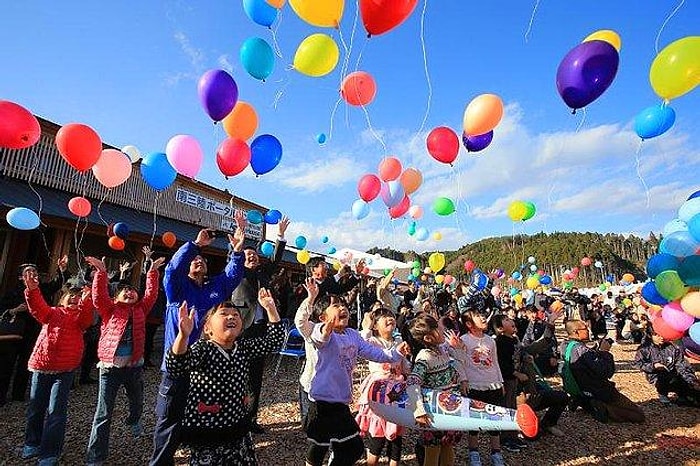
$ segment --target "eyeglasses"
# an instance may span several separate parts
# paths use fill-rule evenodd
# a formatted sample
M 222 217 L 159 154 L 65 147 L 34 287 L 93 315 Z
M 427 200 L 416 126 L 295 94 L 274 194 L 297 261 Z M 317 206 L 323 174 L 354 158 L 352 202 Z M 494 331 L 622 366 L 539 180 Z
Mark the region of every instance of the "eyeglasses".
M 578 332 L 583 331 L 587 331 L 589 330 L 588 327 L 580 327 L 582 328 L 578 328 L 574 331 Z

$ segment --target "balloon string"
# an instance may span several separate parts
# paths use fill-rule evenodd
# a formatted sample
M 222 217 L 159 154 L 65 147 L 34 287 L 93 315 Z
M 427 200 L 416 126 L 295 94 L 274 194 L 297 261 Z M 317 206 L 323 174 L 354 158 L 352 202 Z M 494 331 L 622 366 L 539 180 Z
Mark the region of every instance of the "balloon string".
M 655 51 L 657 55 L 659 52 L 659 42 L 662 32 L 667 24 L 677 12 L 681 8 L 685 2 L 685 0 L 681 0 L 681 1 L 667 17 L 662 24 L 656 36 L 655 41 Z
M 283 83 L 280 89 L 276 92 L 275 97 L 272 104 L 273 108 L 276 110 L 279 103 L 279 102 L 284 94 L 291 81 L 291 80 L 286 77 L 283 79 Z M 286 71 L 290 71 L 294 69 L 293 66 L 289 66 Z
M 278 14 L 275 21 L 274 27 L 270 28 L 273 44 L 273 48 L 277 57 L 282 58 L 283 57 L 277 38 L 277 32 L 281 24 L 283 15 L 282 13 L 282 9 L 278 9 Z
M 355 14 L 352 28 L 350 38 L 350 42 L 349 46 L 351 52 L 352 51 L 358 22 L 359 14 L 359 0 L 356 4 Z M 345 59 L 347 59 L 344 63 L 345 67 L 343 71 L 343 76 L 347 71 L 347 67 L 349 66 L 350 52 Z
M 457 187 L 457 206 L 455 214 L 455 222 L 457 229 L 460 233 L 463 233 L 459 218 L 461 212 L 460 205 L 462 202 L 462 192 L 461 181 L 457 169 L 453 166 L 451 166 L 451 170 L 454 183 Z M 468 205 L 465 201 L 464 203 L 468 210 Z
M 335 104 L 331 113 L 329 125 L 329 133 L 328 138 L 329 142 L 331 140 L 333 136 L 334 122 L 335 115 L 340 104 L 343 98 L 339 97 L 335 103 Z
M 636 172 L 638 177 L 644 188 L 646 197 L 646 205 L 647 209 L 650 208 L 650 194 L 648 186 L 643 177 L 641 173 L 641 159 L 639 155 L 641 151 L 643 143 L 643 140 L 640 140 L 637 150 L 635 152 L 636 168 Z
M 32 184 L 32 182 L 34 175 L 39 163 L 39 159 L 35 151 L 32 151 L 33 155 L 33 165 L 30 172 L 28 179 L 28 185 L 33 192 L 34 192 L 37 197 L 39 202 L 39 206 L 37 215 L 41 220 L 41 215 L 43 208 L 43 199 L 39 192 L 36 190 Z M 46 226 L 45 222 L 41 222 L 42 225 Z
M 97 211 L 97 213 L 99 217 L 103 224 L 107 227 L 109 227 L 109 223 L 104 219 L 101 213 L 101 206 L 108 196 L 111 190 L 107 190 L 105 194 L 102 198 L 98 204 Z
M 554 182 L 553 181 L 548 192 L 547 203 L 548 201 L 548 209 L 551 210 L 552 206 L 552 195 L 556 186 L 556 183 Z
M 525 33 L 524 38 L 526 43 L 528 42 L 530 33 L 531 33 L 535 17 L 540 1 L 541 0 L 536 0 L 533 9 L 529 22 L 528 26 Z
M 369 113 L 365 105 L 362 105 L 361 107 L 365 115 L 366 121 L 369 129 L 371 133 L 379 142 L 383 148 L 384 152 L 384 158 L 387 155 L 388 149 L 385 143 L 382 138 L 375 130 L 372 125 Z
M 354 71 L 358 71 L 362 60 L 364 51 L 369 41 L 369 38 L 366 38 L 361 48 L 357 58 L 355 66 Z
M 430 112 L 433 90 L 428 66 L 426 46 L 425 41 L 425 19 L 428 1 L 425 0 L 421 17 L 421 28 L 420 37 L 424 69 L 428 91 L 425 112 L 419 128 L 414 137 L 412 143 L 420 135 L 424 128 Z
M 578 133 L 582 127 L 586 119 L 587 111 L 586 112 L 586 107 L 583 107 L 582 110 L 582 114 L 583 114 L 576 128 L 575 133 Z
M 152 234 L 150 240 L 149 246 L 152 250 L 157 228 L 157 211 L 158 201 L 160 197 L 161 193 L 162 192 L 157 192 L 157 193 L 154 200 L 153 215 L 153 223 Z

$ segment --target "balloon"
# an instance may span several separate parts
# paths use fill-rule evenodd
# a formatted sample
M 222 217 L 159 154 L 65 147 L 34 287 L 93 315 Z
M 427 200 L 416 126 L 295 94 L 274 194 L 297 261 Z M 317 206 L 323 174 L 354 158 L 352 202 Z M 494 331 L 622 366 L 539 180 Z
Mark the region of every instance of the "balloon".
M 447 127 L 436 127 L 429 134 L 426 141 L 428 151 L 433 158 L 441 163 L 452 164 L 458 156 L 459 150 L 459 139 L 456 133 L 451 129 Z
M 299 252 L 298 250 L 296 257 L 298 262 L 302 264 L 306 264 L 310 259 L 310 256 L 308 251 L 304 250 L 300 250 Z
M 77 196 L 70 199 L 68 203 L 68 207 L 71 213 L 72 213 L 78 217 L 85 217 L 89 215 L 91 211 L 91 204 L 89 200 L 81 196 Z
M 421 274 L 420 268 L 413 268 L 412 270 L 412 274 L 417 277 Z
M 401 162 L 395 157 L 385 157 L 380 163 L 378 169 L 379 178 L 384 181 L 391 181 L 395 180 L 399 178 L 401 174 L 402 168 Z
M 269 172 L 275 168 L 280 162 L 282 155 L 282 147 L 280 142 L 275 136 L 268 134 L 264 134 L 255 138 L 251 144 L 251 157 L 250 164 L 252 169 L 258 176 Z
M 301 235 L 296 237 L 295 241 L 295 245 L 297 249 L 303 249 L 305 248 L 307 244 L 307 239 L 303 236 Z
M 7 211 L 6 218 L 8 224 L 17 229 L 22 230 L 32 230 L 40 226 L 40 220 L 37 214 L 33 210 L 22 207 L 17 207 Z
M 429 256 L 428 261 L 429 266 L 432 271 L 436 273 L 443 269 L 445 265 L 445 257 L 443 253 L 438 252 L 434 252 Z
M 368 73 L 364 71 L 357 71 L 347 75 L 343 80 L 341 84 L 341 97 L 349 104 L 355 106 L 362 106 L 367 105 L 374 100 L 376 93 L 376 84 L 373 77 Z
M 635 118 L 634 125 L 634 129 L 637 135 L 643 139 L 650 139 L 663 134 L 673 126 L 676 116 L 675 111 L 669 106 L 661 104 L 649 107 L 641 111 Z
M 319 144 L 323 144 L 326 142 L 327 138 L 325 134 L 323 133 L 319 133 L 316 138 L 316 140 L 318 143 Z
M 132 165 L 129 157 L 125 154 L 115 149 L 106 149 L 101 152 L 100 157 L 92 168 L 93 174 L 98 181 L 107 188 L 112 188 L 122 184 L 130 177 L 132 170 Z
M 678 299 L 685 295 L 688 291 L 688 289 L 684 284 L 676 270 L 668 270 L 660 273 L 656 278 L 654 283 L 659 294 L 664 298 L 670 301 Z
M 290 5 L 295 13 L 304 21 L 312 25 L 320 27 L 325 27 L 338 28 L 343 14 L 344 4 L 344 0 L 289 0 Z
M 408 196 L 404 195 L 403 199 L 396 205 L 389 208 L 389 214 L 392 219 L 398 218 L 402 216 L 407 213 L 410 206 L 410 200 Z
M 252 37 L 245 40 L 241 46 L 239 54 L 242 65 L 246 72 L 254 78 L 263 81 L 273 72 L 275 61 L 275 56 L 272 48 L 264 39 L 257 37 Z
M 691 326 L 689 330 L 689 335 L 693 342 L 700 345 L 700 322 L 697 322 Z
M 226 71 L 218 69 L 213 69 L 204 73 L 200 78 L 198 84 L 198 93 L 201 105 L 212 120 L 216 122 L 220 121 L 226 117 L 233 109 L 238 99 L 238 88 L 236 82 Z M 264 0 L 256 0 L 265 4 Z
M 662 313 L 663 320 L 672 328 L 678 331 L 684 332 L 693 324 L 695 319 L 689 314 L 685 313 L 678 302 L 671 302 L 664 306 Z
M 293 67 L 299 72 L 305 75 L 313 77 L 318 77 L 323 76 L 331 72 L 337 64 L 339 57 L 339 50 L 337 45 L 333 39 L 329 36 L 321 33 L 317 33 L 308 36 L 300 43 L 295 54 L 293 62 Z
M 521 280 L 522 278 L 522 276 L 520 272 L 514 271 L 511 276 L 514 280 Z
M 17 149 L 21 149 L 30 147 L 37 143 L 41 134 L 41 130 L 40 125 L 37 119 L 33 114 L 23 107 L 10 101 L 0 100 L 0 148 Z
M 236 138 L 226 138 L 218 147 L 216 153 L 216 162 L 219 169 L 224 176 L 234 176 L 242 172 L 248 165 L 251 159 L 251 151 L 248 145 L 244 140 Z
M 677 270 L 680 263 L 679 259 L 673 255 L 662 253 L 649 257 L 646 267 L 647 275 L 653 279 L 660 273 L 666 270 Z
M 260 246 L 260 250 L 263 255 L 267 257 L 271 257 L 274 251 L 275 247 L 273 243 L 269 241 L 266 241 Z
M 417 229 L 415 237 L 416 237 L 416 240 L 420 241 L 424 241 L 428 239 L 429 235 L 429 231 L 425 227 L 421 227 Z
M 353 203 L 351 210 L 353 217 L 357 220 L 361 220 L 368 216 L 369 212 L 370 212 L 370 208 L 368 203 L 361 199 L 356 199 Z
M 417 0 L 359 0 L 360 12 L 364 26 L 369 35 L 379 35 L 389 31 L 400 25 L 411 15 L 417 4 Z
M 203 159 L 203 153 L 199 143 L 194 137 L 187 135 L 176 135 L 168 141 L 165 152 L 170 165 L 175 168 L 176 172 L 190 178 L 195 178 L 201 167 Z
M 474 136 L 483 135 L 494 129 L 499 123 L 503 115 L 503 103 L 499 96 L 492 94 L 481 94 L 473 99 L 468 105 L 465 111 L 463 121 L 463 129 L 465 134 Z
M 531 272 L 536 272 L 537 270 L 537 265 L 533 264 L 529 266 L 529 268 Z
M 630 284 L 635 282 L 635 278 L 633 274 L 628 273 L 624 273 L 622 277 L 622 281 L 624 281 Z
M 687 225 L 689 233 L 694 240 L 700 242 L 700 213 L 693 216 L 689 221 Z
M 540 284 L 540 282 L 538 278 L 534 276 L 531 276 L 527 278 L 526 283 L 526 287 L 529 289 L 533 289 L 537 288 Z
M 453 276 L 448 274 L 445 274 L 444 277 L 444 281 L 445 285 L 451 285 L 454 281 L 455 280 Z
M 417 225 L 415 221 L 414 221 L 410 223 L 410 224 L 407 231 L 410 236 L 412 236 L 416 233 L 416 229 Z
M 358 188 L 358 193 L 361 199 L 367 202 L 371 202 L 373 200 L 379 195 L 381 188 L 381 183 L 380 179 L 376 176 L 372 174 L 366 174 L 359 180 L 357 190 Z
M 679 209 L 678 214 L 678 218 L 686 223 L 690 221 L 696 214 L 700 213 L 700 198 L 693 198 L 684 202 Z
M 678 275 L 686 286 L 700 287 L 700 255 L 693 255 L 685 258 L 678 267 Z
M 689 196 L 687 200 L 695 199 L 696 198 L 700 198 L 700 190 L 696 191 Z
M 587 257 L 585 257 L 581 259 L 580 264 L 585 267 L 590 266 L 592 262 L 591 258 Z
M 610 86 L 616 75 L 619 63 L 619 55 L 615 47 L 606 42 L 599 40 L 592 40 L 578 45 L 568 52 L 558 67 L 556 79 L 557 90 L 564 101 L 569 107 L 575 110 L 586 106 L 598 98 Z
M 522 201 L 517 200 L 512 202 L 509 206 L 507 211 L 509 218 L 513 221 L 522 221 L 527 213 L 527 205 Z
M 549 285 L 552 283 L 552 279 L 551 276 L 547 275 L 543 275 L 539 280 L 539 282 L 543 285 Z
M 336 253 L 337 251 L 335 247 L 329 247 L 327 251 L 327 254 L 331 255 Z
M 442 284 L 444 280 L 444 276 L 442 275 L 436 275 L 434 278 L 436 283 L 438 284 Z
M 522 220 L 525 221 L 530 219 L 535 216 L 536 211 L 536 207 L 533 202 L 527 201 L 523 201 L 523 203 L 525 207 L 525 213 Z
M 535 264 L 536 260 L 537 259 L 533 256 L 529 256 L 528 259 L 528 263 L 531 264 Z
M 469 136 L 465 131 L 462 136 L 462 141 L 465 148 L 470 152 L 478 152 L 488 147 L 492 141 L 493 137 L 493 129 L 485 134 Z
M 455 212 L 455 208 L 454 204 L 452 200 L 446 197 L 439 197 L 434 200 L 433 206 L 433 211 L 437 214 L 442 216 L 446 216 L 451 214 Z
M 282 213 L 278 210 L 272 209 L 267 212 L 264 216 L 264 220 L 266 224 L 278 224 L 282 218 Z
M 671 341 L 676 340 L 682 337 L 685 332 L 677 330 L 668 324 L 662 316 L 657 316 L 652 322 L 654 332 L 661 336 L 666 340 Z
M 332 265 L 334 270 L 339 271 L 342 266 L 341 262 L 336 260 L 335 260 Z
M 696 318 L 700 318 L 700 291 L 693 291 L 688 293 L 681 299 L 680 303 L 681 307 L 687 314 Z
M 409 216 L 414 219 L 416 219 L 416 220 L 421 218 L 423 214 L 423 208 L 420 206 L 416 205 L 412 205 L 409 209 Z
M 138 148 L 132 145 L 127 145 L 123 147 L 122 146 L 121 152 L 127 155 L 131 161 L 132 162 L 138 162 L 142 157 L 140 152 Z
M 466 260 L 464 264 L 464 268 L 467 273 L 470 273 L 475 267 L 475 265 L 473 261 L 471 260 Z
M 127 224 L 122 222 L 119 222 L 113 225 L 113 232 L 116 236 L 125 240 L 128 237 L 130 230 Z
M 324 235 L 321 238 L 321 242 L 325 244 L 326 242 L 327 244 L 329 240 L 328 236 Z
M 232 138 L 237 138 L 245 141 L 251 138 L 254 134 L 258 126 L 258 116 L 253 106 L 247 102 L 241 101 L 237 101 L 233 109 L 222 121 L 224 129 L 228 136 Z
M 272 5 L 273 6 L 278 9 L 280 9 L 284 6 L 285 0 L 266 0 L 268 4 Z
M 678 97 L 690 91 L 700 83 L 700 36 L 688 36 L 673 42 L 667 46 L 656 56 L 650 68 L 649 77 L 654 92 L 662 98 L 668 100 Z
M 670 254 L 677 257 L 684 257 L 693 255 L 700 247 L 700 243 L 694 240 L 690 233 L 687 231 L 676 231 L 665 237 L 661 241 L 659 245 L 659 252 Z
M 60 128 L 57 133 L 55 139 L 56 145 L 60 154 L 66 161 L 70 165 L 75 169 L 80 172 L 87 170 L 93 166 L 101 156 L 102 150 L 102 142 L 98 134 L 90 127 L 84 124 L 70 123 Z
M 602 268 L 603 266 L 602 262 L 600 261 L 596 261 L 594 264 L 595 267 L 598 268 Z
M 169 187 L 176 179 L 177 173 L 168 161 L 165 153 L 153 152 L 145 156 L 142 160 L 140 168 L 141 174 L 145 182 L 152 188 L 157 191 L 163 190 Z
M 264 219 L 263 215 L 258 211 L 256 210 L 249 210 L 246 215 L 247 221 L 252 224 L 257 225 L 263 223 Z
M 116 236 L 113 236 L 109 237 L 108 242 L 109 247 L 115 250 L 120 251 L 124 249 L 125 248 L 125 244 L 124 240 Z
M 247 16 L 255 23 L 269 28 L 274 22 L 277 16 L 277 9 L 264 0 L 243 0 L 243 9 Z
M 667 222 L 663 229 L 663 236 L 668 236 L 672 233 L 679 231 L 687 231 L 688 229 L 687 223 L 677 218 Z
M 399 181 L 395 180 L 382 184 L 380 194 L 382 199 L 386 206 L 390 208 L 394 206 L 399 204 L 405 197 L 405 193 L 403 187 Z
M 416 191 L 419 188 L 423 181 L 422 174 L 418 169 L 412 168 L 408 168 L 404 170 L 400 177 L 400 181 L 404 189 L 406 194 L 409 195 Z
M 176 245 L 176 236 L 173 232 L 167 231 L 162 234 L 161 239 L 161 240 L 166 247 L 171 248 Z
M 619 35 L 614 31 L 610 30 L 600 30 L 591 34 L 585 38 L 582 42 L 588 42 L 594 40 L 598 40 L 606 42 L 613 46 L 618 52 L 621 50 L 621 39 Z
M 439 241 L 442 240 L 442 234 L 439 232 L 434 232 L 433 234 L 433 238 L 435 241 Z

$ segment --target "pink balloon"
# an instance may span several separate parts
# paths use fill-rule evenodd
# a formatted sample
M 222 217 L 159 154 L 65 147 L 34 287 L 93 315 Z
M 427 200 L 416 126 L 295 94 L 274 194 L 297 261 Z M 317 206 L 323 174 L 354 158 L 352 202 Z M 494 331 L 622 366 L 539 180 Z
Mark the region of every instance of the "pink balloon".
M 390 208 L 389 209 L 389 214 L 392 219 L 398 218 L 404 215 L 409 210 L 410 204 L 410 200 L 408 196 L 404 195 L 403 199 L 396 205 Z
M 414 219 L 416 219 L 416 220 L 421 218 L 423 214 L 423 210 L 421 206 L 415 205 L 414 205 L 409 208 L 409 216 Z
M 375 175 L 371 174 L 366 174 L 359 180 L 357 189 L 359 194 L 360 198 L 366 202 L 370 202 L 376 198 L 379 194 L 381 189 L 381 182 L 379 178 Z
M 444 284 L 447 285 L 451 285 L 454 281 L 455 280 L 454 277 L 448 274 L 445 274 L 444 279 Z
M 694 322 L 694 317 L 684 312 L 679 303 L 677 302 L 670 302 L 663 307 L 662 314 L 663 320 L 672 328 L 680 332 L 683 332 L 689 328 Z
M 191 178 L 195 178 L 201 167 L 203 159 L 203 152 L 198 142 L 194 137 L 187 135 L 176 135 L 168 141 L 165 152 L 168 160 L 172 166 L 178 173 Z
M 102 152 L 96 164 L 92 166 L 92 171 L 94 176 L 101 184 L 107 188 L 112 188 L 120 185 L 126 181 L 130 176 L 132 171 L 132 165 L 129 157 L 125 154 L 115 149 L 105 149 Z
M 501 295 L 502 291 L 500 287 L 496 285 L 497 286 L 493 286 L 491 290 L 492 295 L 497 298 Z
M 89 215 L 91 211 L 91 204 L 89 200 L 83 197 L 78 196 L 73 198 L 69 200 L 68 205 L 69 210 L 75 215 L 79 217 L 85 217 Z
M 394 157 L 387 157 L 380 162 L 378 169 L 379 176 L 381 180 L 386 181 L 392 181 L 398 179 L 401 174 L 402 169 L 402 165 L 398 158 Z

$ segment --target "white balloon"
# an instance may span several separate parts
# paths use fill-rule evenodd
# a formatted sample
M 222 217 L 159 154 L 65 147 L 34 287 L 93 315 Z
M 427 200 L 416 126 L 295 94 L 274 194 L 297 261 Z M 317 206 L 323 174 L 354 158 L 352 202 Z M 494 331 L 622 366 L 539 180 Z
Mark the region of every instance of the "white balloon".
M 135 162 L 139 161 L 142 157 L 142 156 L 138 148 L 132 145 L 125 145 L 121 150 L 124 154 L 128 155 L 131 161 Z

